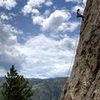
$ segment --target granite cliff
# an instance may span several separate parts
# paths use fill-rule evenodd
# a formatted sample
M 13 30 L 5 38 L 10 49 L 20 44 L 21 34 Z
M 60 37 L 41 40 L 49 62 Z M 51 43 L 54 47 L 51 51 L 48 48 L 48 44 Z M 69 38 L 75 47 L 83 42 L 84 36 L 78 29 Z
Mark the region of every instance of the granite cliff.
M 80 31 L 80 38 L 76 54 L 73 68 L 70 79 L 69 80 L 65 85 L 62 92 L 60 100 L 100 100 L 100 0 L 87 0 L 86 9 L 85 7 L 84 15 L 85 19 L 82 23 Z

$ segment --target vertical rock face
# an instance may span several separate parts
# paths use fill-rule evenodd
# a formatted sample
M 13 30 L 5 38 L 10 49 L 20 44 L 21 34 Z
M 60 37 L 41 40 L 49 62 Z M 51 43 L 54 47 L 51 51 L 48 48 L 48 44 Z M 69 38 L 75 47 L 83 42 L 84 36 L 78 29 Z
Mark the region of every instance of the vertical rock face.
M 66 83 L 62 92 L 61 96 L 61 100 L 100 100 L 100 0 L 87 0 L 87 3 L 84 14 L 85 18 L 84 22 L 82 22 L 80 33 L 80 39 L 79 44 L 77 50 L 77 51 L 73 68 L 70 79 L 69 79 L 68 83 Z

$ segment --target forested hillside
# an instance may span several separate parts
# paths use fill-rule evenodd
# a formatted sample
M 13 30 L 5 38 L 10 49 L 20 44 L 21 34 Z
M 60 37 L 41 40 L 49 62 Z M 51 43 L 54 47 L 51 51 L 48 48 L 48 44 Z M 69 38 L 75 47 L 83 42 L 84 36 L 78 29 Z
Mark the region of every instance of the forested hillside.
M 68 79 L 63 77 L 62 78 L 58 78 L 48 79 L 37 79 L 31 78 L 33 79 L 27 79 L 29 82 L 31 86 L 32 84 L 32 88 L 34 92 L 33 99 L 34 100 L 59 100 L 62 87 L 66 81 Z M 4 80 L 4 78 L 0 78 L 0 83 L 1 85 Z

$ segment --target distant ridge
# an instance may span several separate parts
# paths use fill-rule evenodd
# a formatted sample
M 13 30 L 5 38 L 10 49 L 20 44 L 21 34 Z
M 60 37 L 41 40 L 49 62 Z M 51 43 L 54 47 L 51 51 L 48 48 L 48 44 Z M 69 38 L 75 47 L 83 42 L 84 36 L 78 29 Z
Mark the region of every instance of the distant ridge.
M 64 77 L 60 77 L 56 78 L 44 79 L 28 78 L 27 77 L 28 82 L 29 80 L 30 86 L 31 84 L 34 91 L 33 100 L 59 100 L 61 92 L 62 87 L 68 78 Z M 2 84 L 2 82 L 3 82 L 5 78 L 3 77 L 1 77 L 0 80 L 0 84 Z

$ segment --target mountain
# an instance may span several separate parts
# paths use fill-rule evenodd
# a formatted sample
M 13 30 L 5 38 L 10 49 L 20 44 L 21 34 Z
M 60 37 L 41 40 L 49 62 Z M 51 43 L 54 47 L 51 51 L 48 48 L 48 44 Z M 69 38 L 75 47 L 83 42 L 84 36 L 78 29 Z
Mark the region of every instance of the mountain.
M 84 16 L 84 21 L 82 21 L 82 23 L 80 31 L 80 37 L 79 44 L 77 50 L 76 57 L 75 55 L 75 60 L 73 68 L 71 75 L 71 76 L 68 82 L 63 89 L 62 95 L 61 96 L 61 100 L 100 100 L 100 0 L 87 0 L 86 9 L 85 7 Z
M 27 79 L 32 87 L 33 91 L 34 89 L 33 100 L 59 100 L 62 87 L 66 81 L 68 79 L 64 77 L 60 77 L 62 78 L 58 78 L 44 79 L 37 79 L 31 78 Z M 0 83 L 1 85 L 4 80 L 4 78 L 0 78 Z
M 62 87 L 67 79 L 68 78 L 56 78 L 52 79 L 40 80 L 42 81 L 38 83 L 33 85 L 33 89 L 35 90 L 34 94 L 33 98 L 34 96 L 34 100 L 59 100 Z

